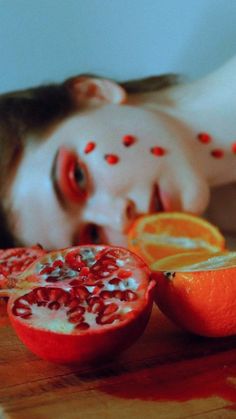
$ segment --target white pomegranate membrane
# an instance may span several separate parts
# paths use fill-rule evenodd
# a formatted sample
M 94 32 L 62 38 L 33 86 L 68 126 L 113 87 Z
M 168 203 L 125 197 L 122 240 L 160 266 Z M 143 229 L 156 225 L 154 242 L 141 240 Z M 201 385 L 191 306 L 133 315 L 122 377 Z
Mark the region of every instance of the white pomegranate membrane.
M 91 330 L 115 326 L 119 323 L 125 322 L 129 318 L 142 309 L 142 298 L 145 305 L 148 282 L 148 274 L 144 280 L 143 270 L 137 264 L 136 258 L 125 249 L 100 246 L 83 246 L 50 253 L 37 261 L 27 272 L 27 277 L 37 279 L 37 286 L 29 291 L 20 291 L 21 296 L 14 300 L 12 307 L 12 314 L 22 322 L 37 328 L 51 331 L 62 334 L 79 334 Z M 144 270 L 148 268 L 144 265 Z

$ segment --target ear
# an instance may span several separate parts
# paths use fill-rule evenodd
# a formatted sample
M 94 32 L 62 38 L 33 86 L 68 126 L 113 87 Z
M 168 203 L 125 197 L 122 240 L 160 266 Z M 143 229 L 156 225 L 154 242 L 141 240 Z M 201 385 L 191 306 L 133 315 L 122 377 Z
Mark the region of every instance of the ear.
M 126 93 L 124 89 L 116 83 L 107 79 L 88 77 L 81 76 L 70 79 L 69 83 L 71 88 L 74 99 L 78 104 L 82 104 L 80 103 L 95 105 L 105 103 L 105 102 L 117 104 L 123 104 L 126 100 Z

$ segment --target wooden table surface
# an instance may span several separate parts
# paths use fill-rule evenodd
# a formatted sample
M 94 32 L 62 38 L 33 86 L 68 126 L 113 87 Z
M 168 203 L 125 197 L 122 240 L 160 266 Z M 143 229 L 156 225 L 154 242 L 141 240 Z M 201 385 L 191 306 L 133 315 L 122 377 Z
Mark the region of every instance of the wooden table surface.
M 94 367 L 71 367 L 52 364 L 39 359 L 27 350 L 15 335 L 6 316 L 5 305 L 1 301 L 0 306 L 0 403 L 5 413 L 0 414 L 0 418 L 23 419 L 94 419 L 133 418 L 137 419 L 192 418 L 236 418 L 236 336 L 225 339 L 206 339 L 187 334 L 173 326 L 155 307 L 148 326 L 144 334 L 133 346 L 112 362 Z

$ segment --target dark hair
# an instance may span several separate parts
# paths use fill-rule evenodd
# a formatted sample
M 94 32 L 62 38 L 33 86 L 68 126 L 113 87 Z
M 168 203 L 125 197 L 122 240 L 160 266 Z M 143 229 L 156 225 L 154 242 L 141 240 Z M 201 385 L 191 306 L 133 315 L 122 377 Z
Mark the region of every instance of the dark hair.
M 0 247 L 9 247 L 14 244 L 14 240 L 7 223 L 8 215 L 6 218 L 2 202 L 7 193 L 9 183 L 14 175 L 23 152 L 25 143 L 30 134 L 34 134 L 34 141 L 41 141 L 43 136 L 47 130 L 65 118 L 70 116 L 78 110 L 79 106 L 78 102 L 74 100 L 72 87 L 73 81 L 78 77 L 73 77 L 68 79 L 62 83 L 45 85 L 0 95 L 0 174 L 1 178 L 0 187 Z M 177 79 L 176 75 L 167 75 L 157 76 L 134 80 L 118 83 L 125 89 L 128 94 L 132 94 L 148 92 L 158 90 L 177 83 Z M 98 77 L 93 75 L 85 75 L 92 77 Z

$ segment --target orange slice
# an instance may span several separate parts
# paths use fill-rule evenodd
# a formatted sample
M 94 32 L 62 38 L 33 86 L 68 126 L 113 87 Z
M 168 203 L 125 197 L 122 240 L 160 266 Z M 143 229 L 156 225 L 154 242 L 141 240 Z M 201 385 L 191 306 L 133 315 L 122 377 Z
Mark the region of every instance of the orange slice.
M 128 233 L 128 245 L 129 249 L 140 256 L 149 264 L 150 264 L 164 257 L 180 253 L 201 250 L 215 252 L 225 249 L 225 240 L 218 228 L 202 218 L 191 214 L 179 212 L 164 212 L 151 215 L 140 216 L 131 227 Z
M 152 265 L 154 279 L 157 281 L 157 287 L 155 300 L 161 311 L 174 322 L 179 326 L 190 332 L 204 336 L 213 337 L 219 337 L 228 336 L 236 334 L 236 252 L 204 252 L 196 253 L 191 253 L 167 257 L 157 262 Z

